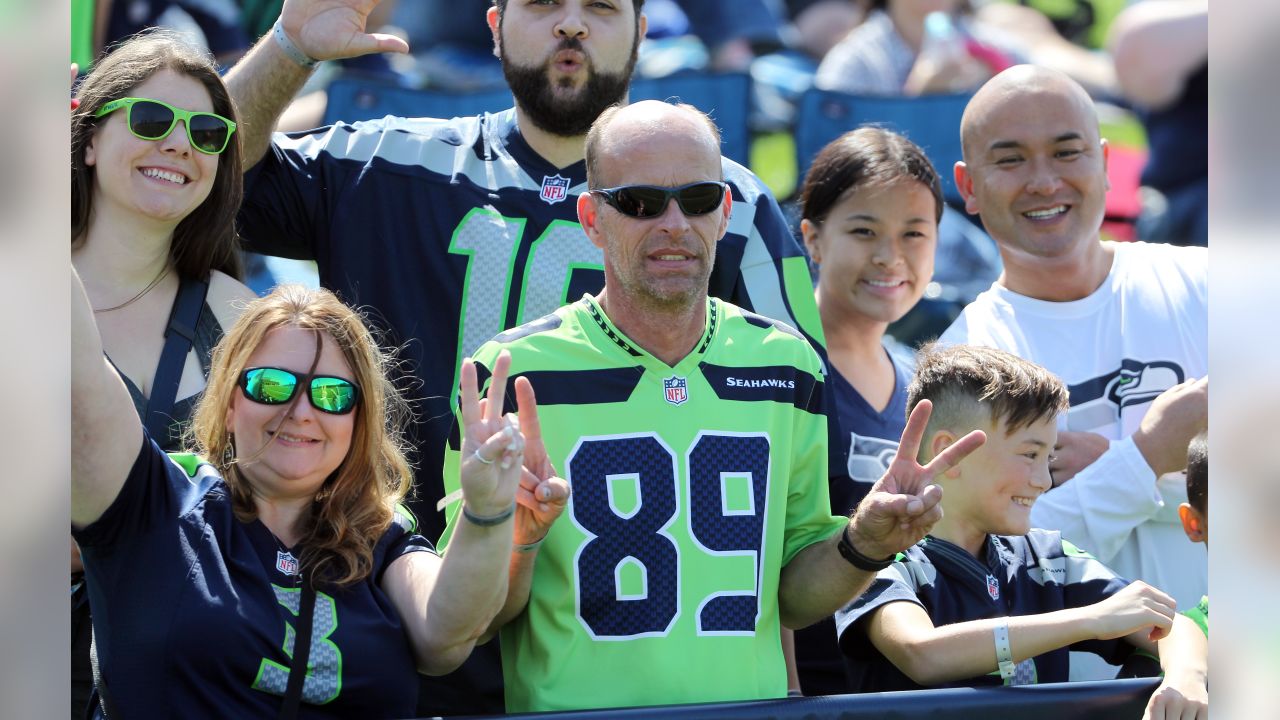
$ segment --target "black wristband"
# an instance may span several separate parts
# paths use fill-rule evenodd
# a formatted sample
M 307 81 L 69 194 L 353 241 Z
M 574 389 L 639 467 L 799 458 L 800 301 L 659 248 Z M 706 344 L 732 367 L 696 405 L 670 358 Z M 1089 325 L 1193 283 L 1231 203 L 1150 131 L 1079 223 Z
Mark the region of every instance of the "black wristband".
M 896 555 L 892 555 L 882 560 L 876 560 L 868 557 L 859 552 L 852 544 L 849 539 L 849 525 L 847 525 L 842 532 L 838 547 L 839 552 L 844 559 L 856 568 L 869 572 L 877 572 L 886 568 L 892 563 Z
M 473 514 L 464 502 L 463 509 L 463 515 L 465 519 L 475 525 L 482 527 L 492 527 L 502 524 L 514 515 L 516 508 L 516 503 L 515 501 L 505 510 L 493 516 L 486 517 Z

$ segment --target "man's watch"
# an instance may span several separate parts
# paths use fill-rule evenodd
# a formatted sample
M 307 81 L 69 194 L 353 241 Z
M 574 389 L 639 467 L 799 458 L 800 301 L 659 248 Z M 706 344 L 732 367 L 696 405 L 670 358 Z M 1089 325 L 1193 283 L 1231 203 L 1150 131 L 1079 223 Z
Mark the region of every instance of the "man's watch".
M 844 559 L 858 569 L 869 572 L 877 572 L 886 568 L 893 562 L 896 554 L 882 560 L 872 559 L 859 552 L 852 544 L 849 539 L 849 525 L 846 525 L 841 535 L 838 545 L 839 552 Z

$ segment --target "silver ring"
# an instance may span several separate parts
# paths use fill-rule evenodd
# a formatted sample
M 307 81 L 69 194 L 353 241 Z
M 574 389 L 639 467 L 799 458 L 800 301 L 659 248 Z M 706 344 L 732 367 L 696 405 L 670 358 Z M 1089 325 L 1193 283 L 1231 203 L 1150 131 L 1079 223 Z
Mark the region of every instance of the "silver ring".
M 478 448 L 473 454 L 476 460 L 484 464 L 488 465 L 492 465 L 496 460 L 490 459 L 486 459 L 480 455 Z

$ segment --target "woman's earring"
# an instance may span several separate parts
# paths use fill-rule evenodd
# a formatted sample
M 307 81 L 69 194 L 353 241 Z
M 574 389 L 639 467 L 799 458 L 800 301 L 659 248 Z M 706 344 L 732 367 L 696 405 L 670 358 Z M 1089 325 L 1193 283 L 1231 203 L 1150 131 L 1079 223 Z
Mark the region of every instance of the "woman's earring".
M 235 438 L 233 433 L 228 433 L 227 443 L 224 447 L 222 458 L 222 468 L 228 468 L 236 461 L 235 442 Z

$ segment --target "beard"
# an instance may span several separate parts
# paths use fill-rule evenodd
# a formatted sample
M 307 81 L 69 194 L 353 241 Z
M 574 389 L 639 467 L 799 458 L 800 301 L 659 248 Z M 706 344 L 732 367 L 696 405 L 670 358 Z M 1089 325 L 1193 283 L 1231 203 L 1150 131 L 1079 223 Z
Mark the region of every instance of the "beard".
M 578 39 L 566 37 L 548 57 L 547 61 L 539 66 L 520 65 L 507 59 L 508 55 L 503 46 L 503 72 L 517 104 L 537 127 L 546 132 L 563 137 L 574 137 L 584 135 L 594 121 L 605 109 L 620 102 L 625 98 L 638 56 L 638 41 L 634 44 L 627 64 L 621 73 L 597 72 Z M 587 81 L 575 96 L 558 98 L 549 75 L 553 56 L 563 50 L 575 50 L 583 53 L 588 74 Z M 562 86 L 567 88 L 567 78 Z

